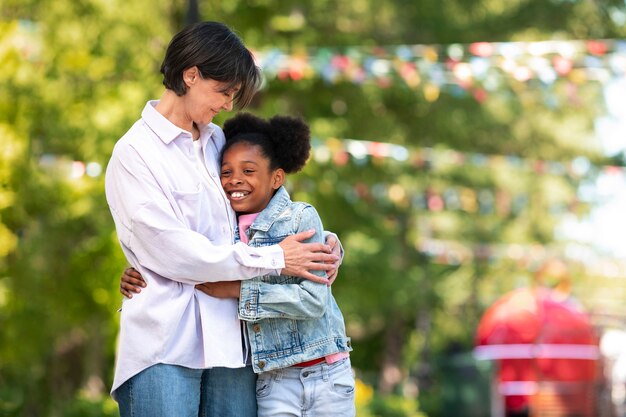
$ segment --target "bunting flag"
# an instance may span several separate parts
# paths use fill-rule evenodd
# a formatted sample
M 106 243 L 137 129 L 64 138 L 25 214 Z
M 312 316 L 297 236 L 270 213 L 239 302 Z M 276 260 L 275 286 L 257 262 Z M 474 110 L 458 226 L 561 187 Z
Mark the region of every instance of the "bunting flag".
M 319 47 L 287 52 L 277 48 L 255 51 L 256 60 L 268 79 L 299 81 L 305 79 L 321 78 L 328 83 L 348 82 L 358 84 L 373 82 L 383 89 L 401 83 L 412 89 L 419 89 L 427 101 L 436 101 L 443 90 L 455 95 L 471 95 L 479 102 L 498 91 L 516 90 L 525 85 L 530 84 L 548 89 L 560 80 L 566 80 L 573 86 L 591 82 L 605 84 L 611 80 L 624 77 L 626 70 L 626 40 L 566 41 L 512 42 L 458 44 L 444 45 L 400 45 L 381 47 L 356 46 L 341 48 L 329 48 Z M 571 99 L 575 101 L 575 90 L 565 90 Z
M 471 152 L 462 152 L 450 149 L 423 147 L 409 147 L 384 142 L 349 139 L 328 138 L 324 139 L 314 138 L 312 143 L 313 147 L 313 158 L 319 163 L 326 163 L 331 162 L 337 165 L 344 165 L 350 161 L 357 165 L 362 165 L 371 160 L 387 160 L 392 163 L 402 163 L 433 172 L 442 171 L 452 167 L 472 166 L 493 169 L 500 169 L 505 168 L 540 175 L 546 175 L 565 176 L 574 180 L 593 179 L 600 174 L 615 175 L 625 175 L 625 168 L 621 166 L 604 165 L 600 166 L 592 164 L 589 159 L 581 156 L 569 161 L 556 161 L 532 159 L 511 155 L 486 154 Z

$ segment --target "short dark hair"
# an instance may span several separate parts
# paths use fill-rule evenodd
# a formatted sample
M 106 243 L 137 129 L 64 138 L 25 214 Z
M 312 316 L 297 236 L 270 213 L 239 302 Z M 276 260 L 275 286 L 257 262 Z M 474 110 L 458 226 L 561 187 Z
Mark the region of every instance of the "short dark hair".
M 234 98 L 234 102 L 238 107 L 242 108 L 248 105 L 261 84 L 261 71 L 256 65 L 252 54 L 245 46 L 239 37 L 226 25 L 218 22 L 207 21 L 188 25 L 173 37 L 169 44 L 160 70 L 163 75 L 163 84 L 166 88 L 174 91 L 179 97 L 186 94 L 187 88 L 183 79 L 183 71 L 196 65 L 201 76 L 210 79 L 227 84 L 229 89 L 239 84 L 241 85 Z
M 310 155 L 311 144 L 309 127 L 302 119 L 288 116 L 275 116 L 267 120 L 248 113 L 239 113 L 225 122 L 223 130 L 226 138 L 226 143 L 222 150 L 222 157 L 227 150 L 237 143 L 246 143 L 260 147 L 262 155 L 270 161 L 270 169 L 282 168 L 287 173 L 294 173 L 300 171 L 305 165 Z

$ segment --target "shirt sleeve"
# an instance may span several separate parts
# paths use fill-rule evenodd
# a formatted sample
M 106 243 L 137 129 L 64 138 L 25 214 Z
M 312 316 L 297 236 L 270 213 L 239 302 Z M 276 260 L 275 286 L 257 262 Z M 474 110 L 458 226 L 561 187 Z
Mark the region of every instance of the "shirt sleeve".
M 328 300 L 331 291 L 329 286 L 304 279 L 298 278 L 292 283 L 271 283 L 265 282 L 260 278 L 242 282 L 239 301 L 239 315 L 242 320 L 249 321 L 255 321 L 268 318 L 289 318 L 297 320 L 303 320 L 321 317 L 325 312 Z M 316 210 L 311 206 L 307 206 L 302 212 L 296 233 L 314 228 L 317 233 L 306 242 L 324 242 L 322 223 Z M 325 271 L 311 271 L 316 275 L 325 276 Z
M 216 245 L 203 235 L 190 229 L 176 216 L 175 209 L 168 199 L 143 159 L 132 146 L 123 143 L 117 145 L 107 168 L 105 187 L 106 195 L 116 227 L 119 239 L 126 252 L 130 251 L 141 266 L 163 277 L 188 284 L 207 282 L 241 280 L 273 272 L 284 267 L 284 257 L 282 249 L 277 245 L 260 248 L 253 248 L 241 243 L 233 245 Z

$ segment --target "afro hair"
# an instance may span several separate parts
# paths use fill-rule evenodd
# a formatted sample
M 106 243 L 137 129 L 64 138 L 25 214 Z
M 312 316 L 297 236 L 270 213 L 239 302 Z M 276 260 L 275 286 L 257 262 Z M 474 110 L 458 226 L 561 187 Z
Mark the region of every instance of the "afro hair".
M 260 146 L 264 154 L 270 161 L 270 165 L 273 169 L 281 168 L 287 173 L 294 173 L 300 171 L 306 163 L 310 154 L 310 130 L 308 126 L 302 119 L 288 116 L 275 116 L 268 120 L 263 119 L 248 113 L 240 113 L 225 122 L 223 130 L 226 138 L 226 143 L 223 152 L 236 143 L 244 142 Z

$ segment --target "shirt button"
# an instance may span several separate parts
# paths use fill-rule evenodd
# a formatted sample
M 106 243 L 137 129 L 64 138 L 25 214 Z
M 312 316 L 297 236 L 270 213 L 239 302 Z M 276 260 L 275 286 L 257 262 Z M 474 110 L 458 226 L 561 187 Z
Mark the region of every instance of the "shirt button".
M 246 302 L 245 304 L 245 308 L 246 312 L 250 312 L 250 302 Z
M 258 365 L 260 369 L 264 369 L 264 368 L 266 364 L 267 363 L 263 360 L 260 360 L 258 363 Z
M 259 324 L 255 324 L 253 327 L 253 331 L 256 333 L 260 332 L 260 326 Z

